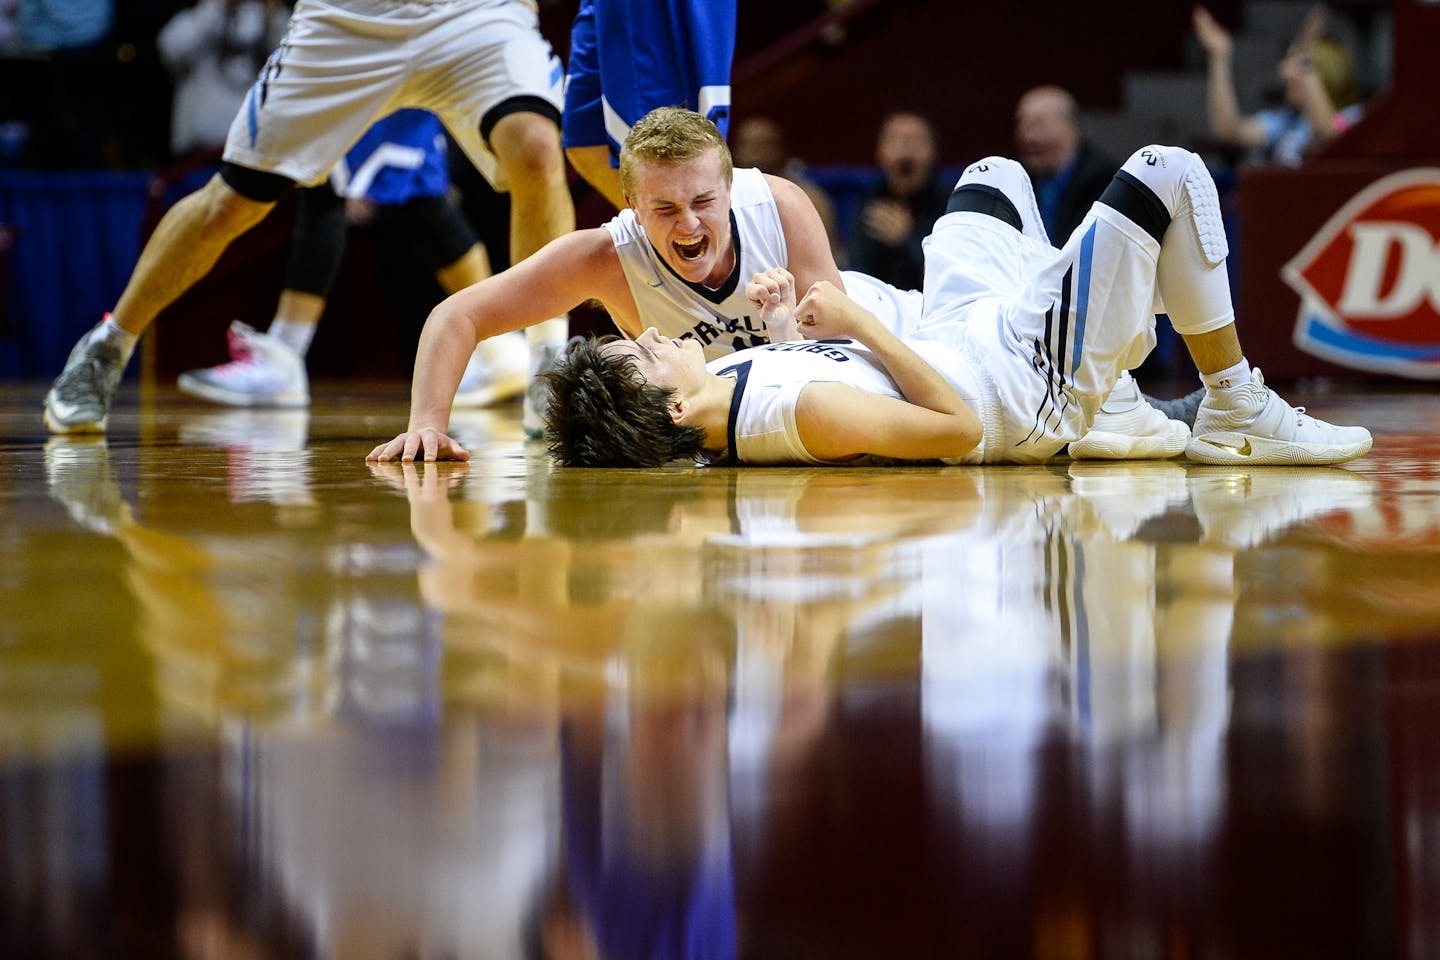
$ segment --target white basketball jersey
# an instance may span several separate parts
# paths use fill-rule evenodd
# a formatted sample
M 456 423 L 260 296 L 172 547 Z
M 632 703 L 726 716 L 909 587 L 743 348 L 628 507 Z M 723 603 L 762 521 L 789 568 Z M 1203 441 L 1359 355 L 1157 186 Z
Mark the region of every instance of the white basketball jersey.
M 730 434 L 726 441 L 731 461 L 752 464 L 827 464 L 809 453 L 799 438 L 795 411 L 803 387 L 815 381 L 834 381 L 846 383 L 868 393 L 904 399 L 879 359 L 865 346 L 854 340 L 820 340 L 777 343 L 706 364 L 711 373 L 734 376 L 736 383 L 730 417 Z M 975 411 L 982 410 L 982 379 L 973 362 L 962 352 L 936 342 L 910 341 L 910 346 L 945 377 Z M 860 465 L 888 462 L 882 458 L 866 457 L 846 463 Z M 978 463 L 981 447 L 962 460 Z
M 614 243 L 643 326 L 653 326 L 666 337 L 699 339 L 709 360 L 724 357 L 738 350 L 771 342 L 755 306 L 745 297 L 745 286 L 758 272 L 789 266 L 788 250 L 776 202 L 764 175 L 756 169 L 736 169 L 732 181 L 732 232 L 737 254 L 737 268 L 720 288 L 713 290 L 678 277 L 651 245 L 633 211 L 627 208 L 605 225 Z M 917 325 L 921 306 L 919 293 L 899 290 L 871 277 L 847 272 L 842 276 L 848 293 L 899 335 L 905 335 Z
M 613 240 L 643 326 L 653 326 L 667 338 L 697 338 L 704 347 L 707 360 L 727 356 L 737 350 L 770 342 L 765 327 L 752 303 L 745 297 L 745 284 L 758 272 L 788 265 L 788 252 L 775 201 L 763 174 L 754 169 L 736 169 L 732 185 L 732 233 L 737 255 L 735 270 L 720 288 L 713 290 L 680 278 L 664 261 L 647 238 L 633 210 L 626 209 L 605 225 Z

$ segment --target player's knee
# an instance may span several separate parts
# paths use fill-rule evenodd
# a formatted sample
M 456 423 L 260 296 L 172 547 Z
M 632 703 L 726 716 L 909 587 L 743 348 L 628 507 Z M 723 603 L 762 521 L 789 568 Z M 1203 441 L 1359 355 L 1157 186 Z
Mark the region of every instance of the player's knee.
M 1021 164 L 1009 158 L 993 156 L 976 161 L 965 168 L 954 189 L 947 207 L 947 212 L 978 212 L 994 216 L 1009 223 L 1018 230 L 1024 230 L 1021 212 L 1033 205 L 1029 176 Z
M 273 204 L 295 187 L 295 181 L 281 174 L 254 169 L 225 161 L 217 177 L 238 196 L 256 203 Z
M 526 98 L 516 98 L 497 107 L 488 114 L 482 124 L 482 133 L 512 181 L 542 179 L 564 174 L 564 160 L 560 141 L 559 118 L 547 102 L 532 103 Z
M 1156 144 L 1152 144 L 1135 151 L 1122 165 L 1121 170 L 1148 188 L 1163 205 L 1171 218 L 1177 214 L 1184 191 L 1184 183 L 1195 156 L 1191 151 L 1177 147 Z
M 1208 263 L 1214 265 L 1223 261 L 1228 252 L 1215 183 L 1202 159 L 1187 149 L 1162 145 L 1150 145 L 1137 150 L 1122 166 L 1099 201 L 1118 210 L 1161 242 L 1171 221 L 1184 218 L 1194 223 L 1194 233 Z
M 197 194 L 204 207 L 204 225 L 210 231 L 220 234 L 235 235 L 249 228 L 261 219 L 273 208 L 275 201 L 257 199 L 240 192 L 221 173 L 214 176 Z

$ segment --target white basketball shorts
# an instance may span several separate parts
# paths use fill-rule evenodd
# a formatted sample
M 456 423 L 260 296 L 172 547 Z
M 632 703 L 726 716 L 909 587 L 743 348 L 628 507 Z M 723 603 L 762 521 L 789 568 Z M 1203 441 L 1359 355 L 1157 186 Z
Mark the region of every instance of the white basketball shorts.
M 522 0 L 298 0 L 286 38 L 267 61 L 230 128 L 224 156 L 236 164 L 285 176 L 305 185 L 315 185 L 376 120 L 403 107 L 422 107 L 438 115 L 476 166 L 498 190 L 508 188 L 496 160 L 481 136 L 480 123 L 490 109 L 514 97 L 538 97 L 559 110 L 563 102 L 563 67 L 539 31 L 535 6 Z
M 961 346 L 995 388 L 994 422 L 987 422 L 982 457 L 985 462 L 1040 462 L 1085 434 L 1122 370 L 1137 366 L 1155 345 L 1155 319 L 1157 242 L 1123 215 L 1098 202 L 1061 250 L 1027 236 L 997 217 L 967 210 L 941 216 L 925 243 L 924 311 L 916 336 Z

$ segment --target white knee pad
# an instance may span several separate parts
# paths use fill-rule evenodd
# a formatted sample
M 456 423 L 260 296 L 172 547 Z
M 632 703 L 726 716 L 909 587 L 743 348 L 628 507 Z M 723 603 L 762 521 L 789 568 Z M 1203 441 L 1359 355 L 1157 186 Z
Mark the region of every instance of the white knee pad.
M 1193 227 L 1192 233 L 1204 259 L 1210 266 L 1218 266 L 1229 255 L 1217 193 L 1213 179 L 1200 156 L 1182 148 L 1159 145 L 1151 145 L 1134 152 L 1121 169 L 1148 187 L 1165 206 L 1172 219 L 1188 218 Z
M 966 168 L 957 182 L 955 189 L 974 184 L 991 188 L 1000 192 L 1009 200 L 1019 215 L 1023 234 L 1048 245 L 1050 241 L 1039 212 L 1032 183 L 1028 174 L 1020 163 L 1006 157 L 992 156 L 974 162 Z

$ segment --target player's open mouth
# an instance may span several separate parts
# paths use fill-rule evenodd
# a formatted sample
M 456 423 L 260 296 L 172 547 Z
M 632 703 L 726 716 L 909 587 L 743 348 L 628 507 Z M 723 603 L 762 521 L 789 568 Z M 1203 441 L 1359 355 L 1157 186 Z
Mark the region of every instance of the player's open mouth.
M 703 257 L 708 248 L 708 237 L 702 236 L 689 241 L 673 241 L 672 245 L 681 259 L 687 261 L 696 261 Z

